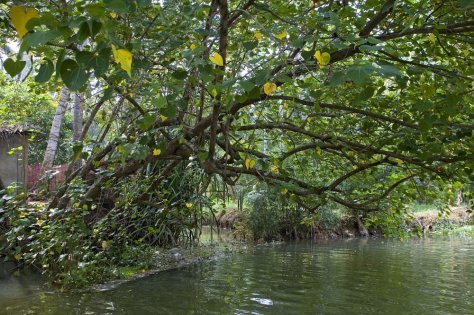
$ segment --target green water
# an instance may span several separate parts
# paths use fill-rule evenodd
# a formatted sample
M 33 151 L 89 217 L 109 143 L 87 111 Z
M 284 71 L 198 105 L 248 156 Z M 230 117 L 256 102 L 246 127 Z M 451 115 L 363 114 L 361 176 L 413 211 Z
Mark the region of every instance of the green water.
M 218 261 L 165 272 L 146 278 L 123 284 L 111 291 L 76 294 L 63 294 L 51 292 L 37 285 L 35 281 L 19 283 L 22 277 L 12 279 L 4 275 L 0 282 L 0 312 L 7 314 L 444 314 L 474 314 L 474 240 L 458 238 L 438 238 L 403 242 L 378 240 L 347 240 L 294 243 L 253 248 Z

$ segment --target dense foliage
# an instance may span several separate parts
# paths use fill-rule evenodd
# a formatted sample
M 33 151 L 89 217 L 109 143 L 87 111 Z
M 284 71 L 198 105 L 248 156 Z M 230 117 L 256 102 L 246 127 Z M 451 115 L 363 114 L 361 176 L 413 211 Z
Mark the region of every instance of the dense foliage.
M 404 204 L 412 200 L 429 199 L 445 204 L 461 188 L 467 193 L 474 178 L 473 90 L 474 68 L 472 35 L 474 31 L 473 1 L 467 0 L 431 1 L 411 0 L 329 1 L 188 0 L 178 1 L 80 0 L 74 1 L 8 1 L 0 6 L 1 36 L 11 41 L 19 41 L 21 52 L 3 61 L 4 69 L 14 77 L 24 68 L 23 52 L 33 60 L 34 68 L 31 75 L 36 82 L 55 85 L 63 82 L 71 91 L 87 92 L 87 128 L 92 121 L 100 125 L 100 131 L 94 135 L 88 134 L 74 145 L 73 161 L 82 160 L 82 167 L 69 174 L 65 184 L 49 202 L 46 211 L 76 213 L 91 231 L 107 222 L 96 242 L 146 241 L 155 244 L 172 243 L 184 236 L 193 240 L 204 212 L 212 203 L 204 195 L 216 177 L 225 191 L 245 174 L 268 184 L 270 190 L 298 213 L 294 224 L 320 218 L 329 209 L 340 207 L 391 235 L 403 233 Z M 272 213 L 256 213 L 255 223 Z

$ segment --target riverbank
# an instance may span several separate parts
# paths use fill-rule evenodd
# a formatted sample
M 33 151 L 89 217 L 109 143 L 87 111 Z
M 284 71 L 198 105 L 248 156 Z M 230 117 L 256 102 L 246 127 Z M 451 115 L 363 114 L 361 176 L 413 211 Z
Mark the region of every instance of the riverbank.
M 409 207 L 408 215 L 403 221 L 399 222 L 401 229 L 414 235 L 420 235 L 432 233 L 444 234 L 457 233 L 470 233 L 471 229 L 474 225 L 474 218 L 466 207 L 452 207 L 441 215 L 438 209 L 433 206 L 425 206 L 422 211 L 413 207 Z M 328 221 L 328 215 L 321 220 L 314 220 L 310 226 L 306 225 L 306 232 L 298 234 L 294 233 L 298 237 L 287 237 L 276 228 L 273 238 L 278 240 L 289 239 L 331 239 L 365 237 L 369 236 L 376 237 L 384 237 L 383 233 L 379 230 L 368 225 L 362 222 L 363 220 L 339 212 L 333 214 Z M 227 211 L 217 219 L 221 227 L 231 230 L 234 239 L 243 240 L 259 243 L 264 243 L 269 240 L 261 239 L 255 239 L 252 229 L 248 222 L 246 215 L 247 210 L 227 209 Z
M 413 215 L 413 219 L 410 223 L 410 227 L 421 229 L 421 233 L 431 233 L 449 235 L 447 234 L 456 233 L 462 231 L 469 233 L 469 231 L 473 230 L 474 222 L 474 218 L 468 211 L 467 207 L 453 207 L 445 214 L 440 216 L 438 211 L 435 209 L 428 209 L 424 211 L 416 212 Z
M 154 252 L 151 263 L 147 269 L 138 268 L 132 266 L 119 268 L 119 278 L 99 284 L 95 284 L 80 291 L 106 291 L 111 290 L 124 283 L 139 279 L 161 272 L 169 270 L 176 269 L 195 264 L 202 263 L 208 263 L 222 258 L 232 253 L 232 247 L 226 246 L 224 247 L 216 245 L 201 245 L 190 248 L 180 248 L 176 247 L 171 249 L 158 249 Z

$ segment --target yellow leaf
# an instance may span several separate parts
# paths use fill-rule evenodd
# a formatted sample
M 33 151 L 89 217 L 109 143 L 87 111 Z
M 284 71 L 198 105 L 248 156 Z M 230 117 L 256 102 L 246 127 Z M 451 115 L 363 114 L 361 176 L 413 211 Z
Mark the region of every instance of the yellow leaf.
M 266 95 L 270 95 L 274 93 L 275 92 L 277 88 L 276 84 L 271 82 L 268 82 L 264 84 L 264 92 Z
M 405 162 L 403 160 L 396 158 L 393 160 L 399 165 L 403 164 Z
M 111 11 L 110 16 L 114 19 L 118 16 L 117 13 L 113 12 L 112 13 Z
M 280 33 L 275 35 L 277 38 L 281 40 L 282 39 L 286 38 L 288 34 L 288 32 L 286 31 L 284 31 Z
M 190 49 L 193 50 L 197 48 L 197 47 L 194 43 L 190 45 Z
M 213 97 L 216 97 L 218 93 L 216 89 L 215 88 L 211 90 L 210 93 Z
M 161 115 L 160 116 L 160 117 L 162 121 L 163 122 L 167 120 L 169 118 L 167 116 Z
M 250 159 L 246 159 L 245 161 L 245 165 L 246 169 L 251 169 L 255 167 L 255 160 Z
M 22 255 L 23 254 L 19 253 L 15 255 L 14 254 L 14 258 L 17 260 L 20 260 Z
M 281 195 L 282 193 L 283 195 L 287 193 L 288 193 L 288 189 L 287 188 L 283 188 L 281 191 Z
M 465 57 L 467 57 L 469 54 L 469 50 L 468 49 L 464 49 L 463 52 Z
M 187 204 L 186 202 L 186 207 L 189 208 L 191 208 L 193 205 L 193 203 L 188 202 Z
M 276 166 L 272 166 L 271 168 L 271 172 L 275 174 L 279 174 L 279 168 Z
M 25 11 L 22 7 L 16 6 L 12 6 L 10 12 L 11 20 L 13 25 L 17 31 L 19 39 L 20 38 L 21 39 L 28 31 L 26 27 L 27 23 L 33 18 L 39 18 L 39 14 L 37 10 L 33 8 L 26 8 L 26 10 Z
M 156 147 L 153 151 L 153 155 L 155 156 L 159 156 L 161 154 L 161 150 L 157 148 Z
M 317 60 L 320 67 L 321 68 L 329 64 L 330 60 L 331 57 L 329 53 L 325 52 L 321 53 L 318 49 L 318 51 L 316 51 L 314 56 Z
M 261 116 L 262 114 L 262 112 L 258 111 L 257 112 L 256 110 L 255 115 L 257 118 Z
M 434 44 L 436 44 L 436 35 L 433 33 L 431 33 L 428 37 L 430 41 Z
M 209 58 L 211 62 L 219 66 L 223 66 L 224 64 L 222 56 L 218 53 L 217 52 L 213 54 L 209 57 Z
M 38 224 L 40 227 L 43 223 L 43 220 L 39 219 L 36 221 L 37 226 Z
M 259 31 L 255 31 L 254 33 L 254 37 L 259 41 L 263 39 L 263 36 L 261 32 Z
M 115 61 L 120 64 L 121 68 L 127 72 L 130 77 L 131 77 L 132 57 L 133 57 L 131 52 L 125 49 L 117 49 L 113 44 L 112 46 L 112 50 Z
M 106 241 L 102 241 L 101 244 L 102 249 L 104 250 L 108 248 L 109 244 L 110 243 Z
M 322 152 L 322 151 L 320 147 L 316 147 L 315 150 L 316 154 L 320 156 Z

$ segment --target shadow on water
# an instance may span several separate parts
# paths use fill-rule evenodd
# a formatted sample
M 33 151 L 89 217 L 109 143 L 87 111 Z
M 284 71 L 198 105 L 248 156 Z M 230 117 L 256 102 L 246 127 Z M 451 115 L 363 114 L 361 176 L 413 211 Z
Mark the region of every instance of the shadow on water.
M 214 262 L 191 266 L 182 269 L 163 272 L 147 278 L 126 283 L 111 291 L 76 294 L 45 293 L 39 289 L 10 278 L 1 287 L 3 292 L 10 287 L 15 291 L 0 293 L 0 301 L 8 314 L 26 314 L 30 311 L 35 314 L 474 314 L 474 240 L 457 238 L 435 238 L 437 239 L 410 240 L 405 242 L 361 239 L 293 243 L 256 247 Z

